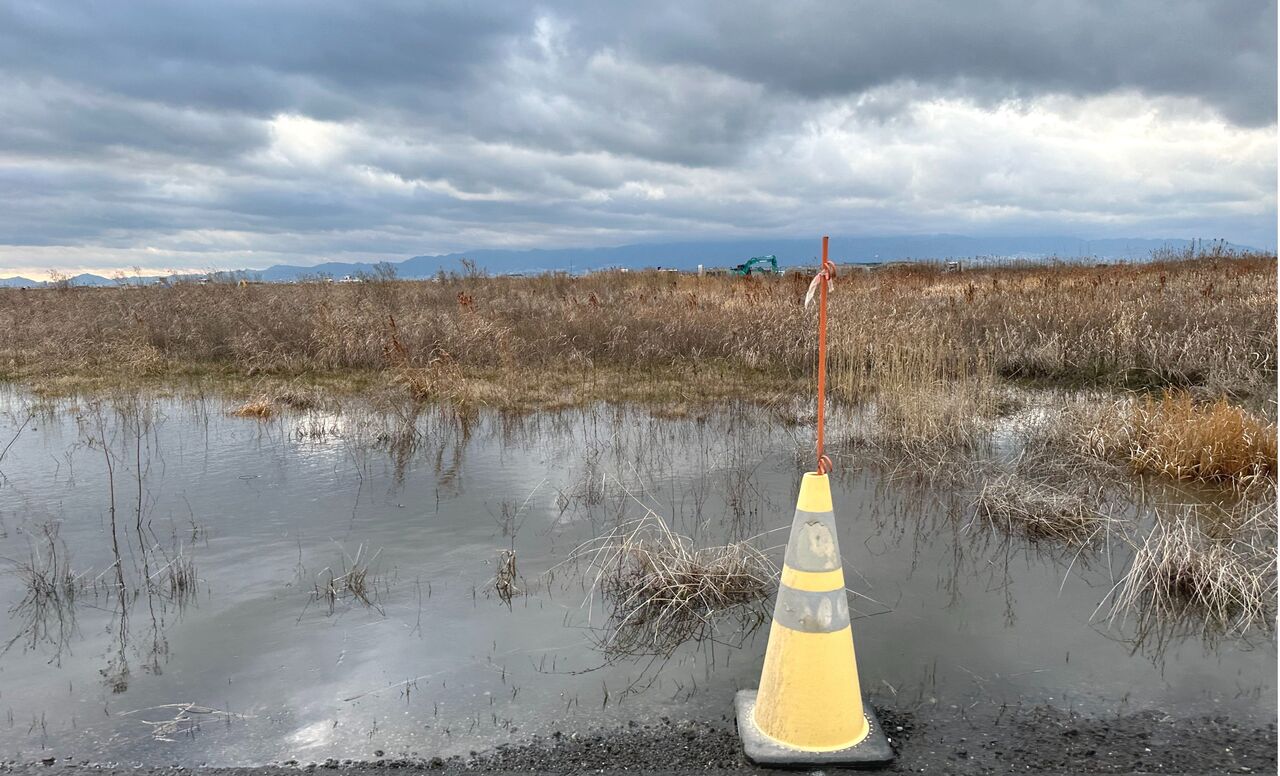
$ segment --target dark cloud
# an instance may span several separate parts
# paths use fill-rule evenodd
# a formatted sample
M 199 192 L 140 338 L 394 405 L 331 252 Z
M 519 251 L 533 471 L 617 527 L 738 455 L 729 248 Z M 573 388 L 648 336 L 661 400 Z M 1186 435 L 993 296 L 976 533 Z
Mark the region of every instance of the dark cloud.
M 1265 125 L 1276 121 L 1276 3 L 1265 0 L 1225 0 L 1213 3 L 1158 0 L 1079 2 L 1010 0 L 976 3 L 929 0 L 925 2 L 776 2 L 748 0 L 715 5 L 707 12 L 684 10 L 639 14 L 634 24 L 616 25 L 604 9 L 576 31 L 582 45 L 605 38 L 654 62 L 694 63 L 756 83 L 812 98 L 854 94 L 899 80 L 946 85 L 964 82 L 990 95 L 1021 96 L 1049 90 L 1081 95 L 1130 88 L 1153 94 L 1194 97 L 1222 110 L 1231 121 Z
M 238 115 L 164 106 L 157 103 L 80 91 L 49 80 L 26 81 L 15 77 L 0 92 L 0 114 L 6 118 L 0 125 L 0 150 L 39 156 L 106 158 L 125 156 L 140 150 L 202 161 L 231 160 L 261 146 L 269 138 L 262 124 Z
M 337 105 L 356 106 L 381 89 L 415 85 L 426 91 L 463 88 L 478 70 L 494 59 L 504 41 L 528 29 L 530 19 L 472 3 L 369 2 L 357 4 L 304 0 L 267 3 L 227 0 L 212 3 L 145 0 L 137 2 L 8 3 L 0 7 L 0 63 L 10 73 L 46 76 L 87 84 L 123 95 L 173 104 L 256 113 L 301 110 L 317 114 L 338 113 Z

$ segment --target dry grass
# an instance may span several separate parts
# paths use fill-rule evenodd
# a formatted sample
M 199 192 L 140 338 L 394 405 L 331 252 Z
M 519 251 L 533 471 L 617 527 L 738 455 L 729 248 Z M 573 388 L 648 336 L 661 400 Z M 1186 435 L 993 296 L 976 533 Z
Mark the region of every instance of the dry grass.
M 286 381 L 274 386 L 268 385 L 266 391 L 259 391 L 243 402 L 230 412 L 232 416 L 266 421 L 272 419 L 285 410 L 302 411 L 316 409 L 321 406 L 321 392 L 312 386 L 300 387 L 293 381 Z M 269 381 L 259 380 L 259 388 Z
M 446 401 L 468 408 L 557 409 L 601 401 L 648 404 L 659 415 L 682 418 L 723 400 L 746 399 L 774 408 L 813 399 L 815 312 L 802 306 L 807 277 L 737 279 L 656 273 L 603 272 L 581 277 L 554 275 L 526 278 L 444 275 L 434 280 L 292 285 L 179 285 L 173 288 L 0 290 L 0 377 L 52 394 L 189 379 L 212 382 L 215 390 L 246 399 L 234 414 L 263 420 L 316 396 L 357 393 L 380 401 Z M 1135 467 L 1179 477 L 1240 482 L 1248 478 L 1275 478 L 1274 430 L 1261 456 L 1239 449 L 1238 439 L 1263 449 L 1276 411 L 1276 260 L 1270 255 L 1228 255 L 1217 249 L 1140 264 L 1096 266 L 1063 263 L 979 268 L 948 274 L 931 264 L 842 273 L 831 299 L 830 396 L 859 422 L 833 432 L 876 447 L 928 457 L 936 450 L 973 449 L 988 440 L 1012 383 L 1114 389 L 1187 389 L 1193 396 L 1229 399 L 1201 422 L 1184 423 L 1163 406 L 1151 417 Z M 1128 460 L 1138 430 L 1109 425 L 1074 446 L 1120 445 L 1105 460 Z
M 1211 403 L 1197 403 L 1185 392 L 1165 392 L 1160 399 L 1146 397 L 1134 405 L 1130 418 L 1131 447 L 1129 457 L 1135 470 L 1169 476 L 1177 479 L 1210 482 L 1226 482 L 1246 487 L 1256 482 L 1275 479 L 1277 468 L 1277 428 L 1239 407 L 1232 406 L 1224 398 Z
M 233 720 L 244 719 L 243 715 L 190 703 L 173 703 L 148 708 L 122 712 L 122 716 L 144 713 L 159 712 L 164 715 L 173 715 L 167 718 L 156 720 L 138 720 L 149 728 L 151 737 L 157 741 L 175 743 L 179 736 L 194 738 L 200 730 L 203 721 L 220 721 L 228 724 Z
M 1098 500 L 1089 494 L 1061 490 L 1047 484 L 1035 482 L 1012 475 L 1004 475 L 987 482 L 974 501 L 976 515 L 985 518 L 994 527 L 1008 533 L 1020 533 L 1034 540 L 1049 539 L 1073 545 L 1089 544 L 1104 536 L 1112 521 L 1112 516 L 1099 510 Z
M 1251 526 L 1249 531 L 1221 532 L 1227 520 L 1206 520 L 1192 507 L 1176 515 L 1158 515 L 1153 529 L 1136 549 L 1128 572 L 1118 585 L 1112 598 L 1111 619 L 1133 614 L 1141 631 L 1190 617 L 1199 619 L 1208 633 L 1244 634 L 1253 628 L 1271 629 L 1277 595 L 1274 510 L 1269 520 L 1270 526 Z
M 288 387 L 276 393 L 273 398 L 274 403 L 288 408 L 292 410 L 303 411 L 318 408 L 321 403 L 319 397 L 311 390 L 302 390 L 292 387 Z
M 277 415 L 277 408 L 271 400 L 265 397 L 258 397 L 242 404 L 229 413 L 235 417 L 250 418 L 260 420 L 269 420 Z
M 1119 399 L 1087 399 L 1069 402 L 1049 421 L 1031 430 L 1029 443 L 1044 456 L 1060 456 L 1071 462 L 1103 461 L 1128 467 L 1137 472 L 1167 476 L 1179 480 L 1225 485 L 1241 491 L 1264 490 L 1275 485 L 1277 472 L 1277 426 L 1221 397 L 1213 401 L 1198 401 L 1185 391 L 1165 391 L 1159 396 L 1129 396 Z
M 1024 431 L 1026 448 L 1037 456 L 1036 464 L 1050 464 L 1056 462 L 1059 468 L 1073 468 L 1126 460 L 1130 449 L 1125 419 L 1132 398 L 1083 394 L 1064 398 L 1058 406 L 1047 409 L 1044 416 L 1026 424 Z
M 778 568 L 750 539 L 725 546 L 696 548 L 690 538 L 676 534 L 660 516 L 650 511 L 643 517 L 619 526 L 611 532 L 574 550 L 571 560 L 588 562 L 596 571 L 593 586 L 611 607 L 602 641 L 606 653 L 613 655 L 669 655 L 682 644 L 714 638 L 717 619 L 727 616 L 734 617 L 740 630 L 746 632 L 769 620 L 770 613 L 760 605 L 775 591 Z
M 918 381 L 886 379 L 863 414 L 855 417 L 850 425 L 853 442 L 913 451 L 956 448 L 971 449 L 982 443 L 990 430 L 992 418 L 999 413 L 1001 398 L 992 376 L 974 375 L 966 378 L 924 380 Z
M 721 398 L 756 398 L 762 391 L 804 396 L 812 390 L 814 310 L 801 306 L 807 277 L 741 279 L 638 272 L 525 278 L 444 276 L 432 281 L 281 285 L 180 285 L 173 288 L 0 290 L 0 376 L 63 390 L 97 386 L 108 380 L 139 381 L 213 375 L 229 381 L 327 379 L 331 388 L 361 391 L 394 381 L 416 396 L 502 406 L 554 406 L 606 398 L 669 401 L 681 406 Z M 920 411 L 953 382 L 992 386 L 999 380 L 1135 388 L 1187 386 L 1251 401 L 1272 399 L 1276 362 L 1276 264 L 1273 256 L 1225 256 L 1221 252 L 1138 265 L 1086 266 L 1067 264 L 977 269 L 948 274 L 931 265 L 844 273 L 832 297 L 831 389 L 834 400 L 852 403 L 901 401 L 902 389 L 923 390 Z
M 1139 388 L 1200 385 L 1212 393 L 1272 398 L 1276 366 L 1275 259 L 1270 257 L 1227 258 L 1215 254 L 1135 265 L 1088 266 L 1066 265 L 982 269 L 950 274 L 912 267 L 881 273 L 861 273 L 843 281 L 833 296 L 832 362 L 837 390 L 854 399 L 880 393 L 887 375 L 902 374 L 910 381 L 949 380 L 987 374 L 1039 384 Z

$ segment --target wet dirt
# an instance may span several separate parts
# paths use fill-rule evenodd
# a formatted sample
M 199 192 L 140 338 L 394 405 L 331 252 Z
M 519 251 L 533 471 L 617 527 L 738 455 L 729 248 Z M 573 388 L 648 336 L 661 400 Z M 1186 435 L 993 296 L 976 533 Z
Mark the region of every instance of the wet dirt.
M 1241 727 L 1220 716 L 1176 719 L 1155 711 L 1104 719 L 1089 718 L 1047 707 L 976 713 L 935 715 L 926 721 L 914 713 L 882 708 L 877 710 L 893 738 L 897 759 L 879 773 L 991 774 L 1263 774 L 1276 772 L 1277 726 Z M 745 761 L 732 721 L 663 721 L 650 724 L 554 733 L 485 752 L 449 757 L 384 758 L 373 752 L 368 760 L 295 761 L 257 768 L 195 768 L 194 772 L 211 776 L 292 776 L 299 773 L 389 774 L 409 770 L 446 774 L 567 773 L 642 773 L 665 774 L 773 773 Z M 94 763 L 51 760 L 0 766 L 4 772 L 34 776 L 51 773 L 174 773 L 173 768 L 132 766 L 122 763 Z

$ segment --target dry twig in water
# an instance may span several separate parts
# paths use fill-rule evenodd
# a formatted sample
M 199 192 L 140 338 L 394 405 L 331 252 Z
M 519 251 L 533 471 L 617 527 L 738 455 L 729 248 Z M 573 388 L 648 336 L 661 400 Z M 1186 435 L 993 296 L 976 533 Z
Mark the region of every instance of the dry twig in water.
M 365 606 L 384 613 L 377 601 L 377 573 L 371 570 L 380 555 L 381 549 L 366 561 L 362 561 L 364 547 L 361 543 L 354 558 L 348 558 L 344 550 L 344 562 L 342 573 L 336 575 L 331 568 L 324 569 L 318 575 L 311 598 L 312 602 L 320 601 L 327 604 L 331 615 L 334 612 L 338 599 L 352 598 Z
M 518 573 L 516 566 L 516 555 L 513 549 L 502 549 L 499 554 L 498 569 L 495 579 L 494 585 L 497 593 L 502 602 L 510 606 L 514 597 L 523 592 L 516 584 Z
M 192 703 L 176 703 L 125 712 L 121 716 L 134 714 L 144 711 L 161 710 L 174 710 L 174 715 L 171 719 L 159 720 L 139 720 L 145 725 L 150 726 L 152 738 L 157 741 L 174 742 L 176 735 L 185 735 L 192 738 L 199 731 L 201 722 L 206 719 L 220 719 L 229 722 L 234 719 L 240 719 L 246 716 L 226 711 L 202 706 Z

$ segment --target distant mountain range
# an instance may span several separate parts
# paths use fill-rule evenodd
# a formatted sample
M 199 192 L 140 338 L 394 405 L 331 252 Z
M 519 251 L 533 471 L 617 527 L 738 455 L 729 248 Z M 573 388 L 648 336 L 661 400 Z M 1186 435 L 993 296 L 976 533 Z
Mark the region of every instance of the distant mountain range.
M 68 282 L 72 285 L 81 286 L 101 286 L 106 285 L 113 286 L 119 284 L 115 280 L 91 273 L 84 273 L 69 278 Z M 0 277 L 0 287 L 41 287 L 53 284 L 47 281 L 38 281 L 19 276 Z M 141 278 L 141 282 L 154 282 L 160 279 L 158 275 Z
M 603 269 L 661 267 L 693 271 L 700 264 L 709 267 L 731 267 L 753 256 L 774 254 L 782 265 L 815 265 L 821 244 L 817 238 L 793 239 L 761 238 L 746 240 L 641 244 L 599 248 L 539 249 L 523 250 L 483 249 L 462 253 L 416 257 L 389 263 L 400 279 L 430 278 L 441 271 L 460 271 L 464 259 L 474 262 L 476 267 L 492 274 L 533 274 L 550 271 L 584 272 Z M 1092 240 L 1070 237 L 971 237 L 950 235 L 894 237 L 833 237 L 831 243 L 832 259 L 839 263 L 866 263 L 903 260 L 932 260 L 977 257 L 1067 258 L 1094 257 L 1103 260 L 1142 259 L 1163 248 L 1182 250 L 1198 241 L 1182 239 L 1115 238 Z M 260 270 L 238 270 L 233 274 L 267 282 L 284 282 L 323 276 L 335 278 L 373 274 L 380 262 L 328 262 L 310 266 L 276 265 Z M 72 285 L 116 285 L 118 281 L 90 273 L 69 278 Z M 0 278 L 0 287 L 40 287 L 48 283 L 21 277 Z M 162 278 L 155 276 L 129 282 L 154 282 Z M 1248 250 L 1247 246 L 1225 244 L 1230 249 Z M 168 277 L 199 278 L 204 274 Z

